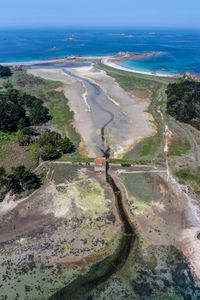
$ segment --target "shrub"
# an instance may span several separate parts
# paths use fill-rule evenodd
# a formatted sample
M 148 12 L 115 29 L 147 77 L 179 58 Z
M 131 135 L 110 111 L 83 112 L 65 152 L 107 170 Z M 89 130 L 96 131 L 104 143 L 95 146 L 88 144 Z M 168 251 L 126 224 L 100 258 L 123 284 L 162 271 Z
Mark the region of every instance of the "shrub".
M 62 138 L 62 137 L 59 133 L 55 132 L 48 131 L 41 135 L 40 139 L 39 140 L 39 144 L 41 148 L 41 158 L 44 160 L 51 160 L 59 157 L 63 154 L 70 153 L 74 152 L 76 149 L 75 147 L 69 138 L 65 137 L 66 138 Z
M 169 84 L 166 91 L 167 97 L 167 112 L 178 120 L 182 122 L 188 123 L 200 130 L 200 82 L 197 82 L 187 77 L 183 77 L 185 78 L 180 79 L 177 83 Z
M 0 65 L 0 77 L 10 77 L 12 74 L 12 72 L 10 68 L 5 66 Z
M 60 157 L 61 155 L 61 154 L 56 148 L 56 147 L 51 144 L 46 144 L 48 145 L 43 146 L 41 149 L 40 153 L 42 160 L 52 160 Z

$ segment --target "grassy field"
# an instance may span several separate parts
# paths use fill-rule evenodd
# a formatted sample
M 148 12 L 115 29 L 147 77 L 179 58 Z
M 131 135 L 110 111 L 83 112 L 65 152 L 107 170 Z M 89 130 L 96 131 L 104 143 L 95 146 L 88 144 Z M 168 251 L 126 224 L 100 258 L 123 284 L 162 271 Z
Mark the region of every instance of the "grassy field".
M 116 70 L 118 69 L 111 68 L 101 63 L 98 63 L 99 68 L 100 68 L 106 71 L 110 76 L 115 78 L 120 85 L 127 91 L 135 89 L 149 89 L 153 91 L 155 86 L 156 85 L 160 83 L 161 84 L 167 84 L 171 82 L 174 82 L 174 78 L 161 77 L 148 75 L 131 72 L 120 70 Z
M 175 172 L 175 175 L 179 178 L 181 183 L 185 184 L 189 184 L 192 188 L 195 193 L 198 197 L 200 200 L 200 167 L 196 167 L 198 168 L 193 168 L 181 169 Z
M 169 151 L 168 155 L 179 156 L 183 154 L 185 154 L 191 149 L 189 141 L 185 138 L 184 137 L 180 137 L 178 138 L 171 143 L 169 147 Z
M 38 156 L 38 148 L 37 144 L 31 144 L 30 146 L 24 147 L 20 147 L 18 141 L 19 135 L 18 131 L 17 133 L 9 134 L 0 132 L 0 166 L 3 166 L 8 172 L 11 171 L 11 168 L 14 167 L 21 165 L 24 165 L 31 169 L 37 165 L 39 157 Z
M 200 167 L 195 168 L 197 169 L 183 169 L 176 172 L 176 175 L 180 178 L 187 181 L 197 183 L 200 187 Z

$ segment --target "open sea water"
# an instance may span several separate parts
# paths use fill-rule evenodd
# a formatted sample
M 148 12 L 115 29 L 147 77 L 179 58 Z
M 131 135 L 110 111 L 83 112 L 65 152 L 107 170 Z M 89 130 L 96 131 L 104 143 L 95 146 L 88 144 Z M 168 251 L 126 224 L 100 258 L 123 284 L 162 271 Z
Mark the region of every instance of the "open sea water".
M 118 63 L 122 66 L 142 71 L 177 74 L 181 74 L 187 72 L 191 72 L 200 75 L 200 30 L 178 29 L 115 29 L 110 28 L 104 29 L 60 29 L 0 29 L 0 63 L 4 62 L 19 62 L 39 60 L 43 60 L 71 55 L 81 55 L 86 56 L 115 54 L 122 51 L 139 52 L 162 51 L 163 55 L 155 57 L 125 61 Z

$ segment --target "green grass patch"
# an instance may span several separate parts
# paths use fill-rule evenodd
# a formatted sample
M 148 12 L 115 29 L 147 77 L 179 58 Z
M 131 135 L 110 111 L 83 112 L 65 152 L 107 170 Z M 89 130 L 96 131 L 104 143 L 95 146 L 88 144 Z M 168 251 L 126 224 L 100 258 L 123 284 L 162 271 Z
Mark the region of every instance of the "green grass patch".
M 66 120 L 68 116 L 68 112 L 66 110 L 62 110 L 61 107 L 59 107 L 55 105 L 50 111 L 50 114 L 53 116 L 52 123 L 61 126 L 59 127 L 64 127 L 66 124 Z
M 109 159 L 108 162 L 114 164 L 129 164 L 133 165 L 138 164 L 145 165 L 149 163 L 151 163 L 151 161 L 141 160 L 136 160 L 120 159 Z
M 149 77 L 149 78 L 144 75 L 129 72 L 125 72 L 120 70 L 116 70 L 106 66 L 100 63 L 99 66 L 106 71 L 108 75 L 116 79 L 116 80 L 120 85 L 122 88 L 128 91 L 136 89 L 136 90 L 140 89 L 153 90 L 155 87 L 156 82 L 153 78 Z
M 146 139 L 145 140 L 141 146 L 141 148 L 139 152 L 141 156 L 153 156 L 157 150 L 160 146 L 162 141 L 162 138 L 160 134 L 156 134 L 155 136 L 150 137 Z
M 44 94 L 50 90 L 55 90 L 55 89 L 60 87 L 60 82 L 53 81 L 42 79 L 42 78 L 27 74 L 26 71 L 22 70 L 15 70 L 13 73 L 12 77 L 10 77 L 9 81 L 13 86 L 18 88 L 21 89 L 34 92 L 41 95 Z
M 73 126 L 74 114 L 69 108 L 68 104 L 68 100 L 65 97 L 63 93 L 59 92 L 51 92 L 51 94 L 49 98 L 55 100 L 53 101 L 46 102 L 50 110 L 50 114 L 51 114 L 53 118 L 50 123 L 54 125 L 63 131 L 72 141 L 77 148 L 79 147 L 80 141 L 80 137 L 75 130 Z
M 195 168 L 197 169 L 182 169 L 175 172 L 176 176 L 184 180 L 184 181 L 196 184 L 200 186 L 200 167 Z
M 181 154 L 185 154 L 190 151 L 191 147 L 189 141 L 185 138 L 179 138 L 175 140 L 174 140 L 169 147 L 169 155 L 178 156 L 183 155 Z
M 78 174 L 79 166 L 70 164 L 57 164 L 53 163 L 55 164 L 51 164 L 51 168 L 53 176 L 53 180 L 54 180 L 56 185 L 63 183 L 66 183 L 66 180 L 72 182 L 70 181 L 77 180 L 78 178 Z
M 104 213 L 108 211 L 108 209 L 106 203 L 107 202 L 104 195 L 104 191 L 102 187 L 95 181 L 90 179 L 86 180 L 83 180 L 79 182 L 78 182 L 76 186 L 78 191 L 77 204 L 84 210 L 88 210 L 93 211 L 97 213 Z
M 175 175 L 179 178 L 181 183 L 187 185 L 188 183 L 191 187 L 193 191 L 196 195 L 196 196 L 200 201 L 200 167 L 196 167 L 198 168 L 187 168 L 181 169 L 175 172 Z
M 9 144 L 13 143 L 17 143 L 19 138 L 21 134 L 20 132 L 12 133 L 7 133 L 0 131 L 0 160 L 3 160 L 6 156 L 9 150 L 9 148 L 8 150 Z
M 63 155 L 61 159 L 60 157 L 60 161 L 65 161 L 77 163 L 93 163 L 95 162 L 95 158 L 86 158 L 72 155 L 65 154 L 67 155 Z M 108 158 L 108 162 L 114 164 L 134 164 L 132 165 L 138 164 L 142 164 L 147 165 L 145 164 L 151 163 L 151 161 L 141 160 L 134 160 L 118 159 L 114 159 L 110 158 L 109 160 Z
M 37 145 L 36 143 L 29 145 L 31 146 L 23 147 L 19 146 L 18 139 L 19 138 L 21 134 L 20 132 L 14 133 L 11 134 L 7 133 L 0 132 L 0 166 L 2 166 L 9 172 L 11 171 L 12 167 L 16 167 L 20 165 L 23 165 L 30 169 L 36 166 L 38 162 L 38 150 Z
M 27 148 L 28 154 L 29 160 L 28 158 L 28 163 L 27 167 L 31 169 L 34 167 L 36 167 L 39 162 L 39 156 L 40 158 L 39 151 L 40 151 L 39 146 L 37 142 L 30 144 Z
M 135 89 L 147 89 L 153 91 L 157 84 L 158 84 L 162 83 L 166 85 L 169 83 L 176 81 L 176 79 L 174 78 L 161 77 L 142 74 L 131 72 L 120 70 L 115 69 L 107 66 L 101 63 L 97 63 L 99 67 L 107 72 L 107 74 L 116 79 L 117 81 L 124 89 L 129 91 Z

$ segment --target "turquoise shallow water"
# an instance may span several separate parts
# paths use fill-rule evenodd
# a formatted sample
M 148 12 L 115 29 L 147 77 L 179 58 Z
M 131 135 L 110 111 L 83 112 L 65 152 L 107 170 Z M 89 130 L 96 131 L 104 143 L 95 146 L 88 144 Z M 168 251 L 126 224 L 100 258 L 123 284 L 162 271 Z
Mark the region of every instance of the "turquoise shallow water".
M 174 74 L 187 72 L 187 71 L 200 74 L 200 30 L 154 29 L 111 29 L 106 29 L 22 29 L 15 30 L 13 29 L 0 29 L 0 62 L 14 62 L 38 60 L 48 59 L 58 57 L 62 57 L 66 55 L 98 55 L 115 54 L 121 51 L 143 52 L 156 51 L 163 51 L 165 54 L 161 56 L 143 59 L 124 61 L 120 63 L 123 66 L 139 70 L 154 72 L 172 73 Z M 73 37 L 73 41 L 68 40 L 69 37 Z

